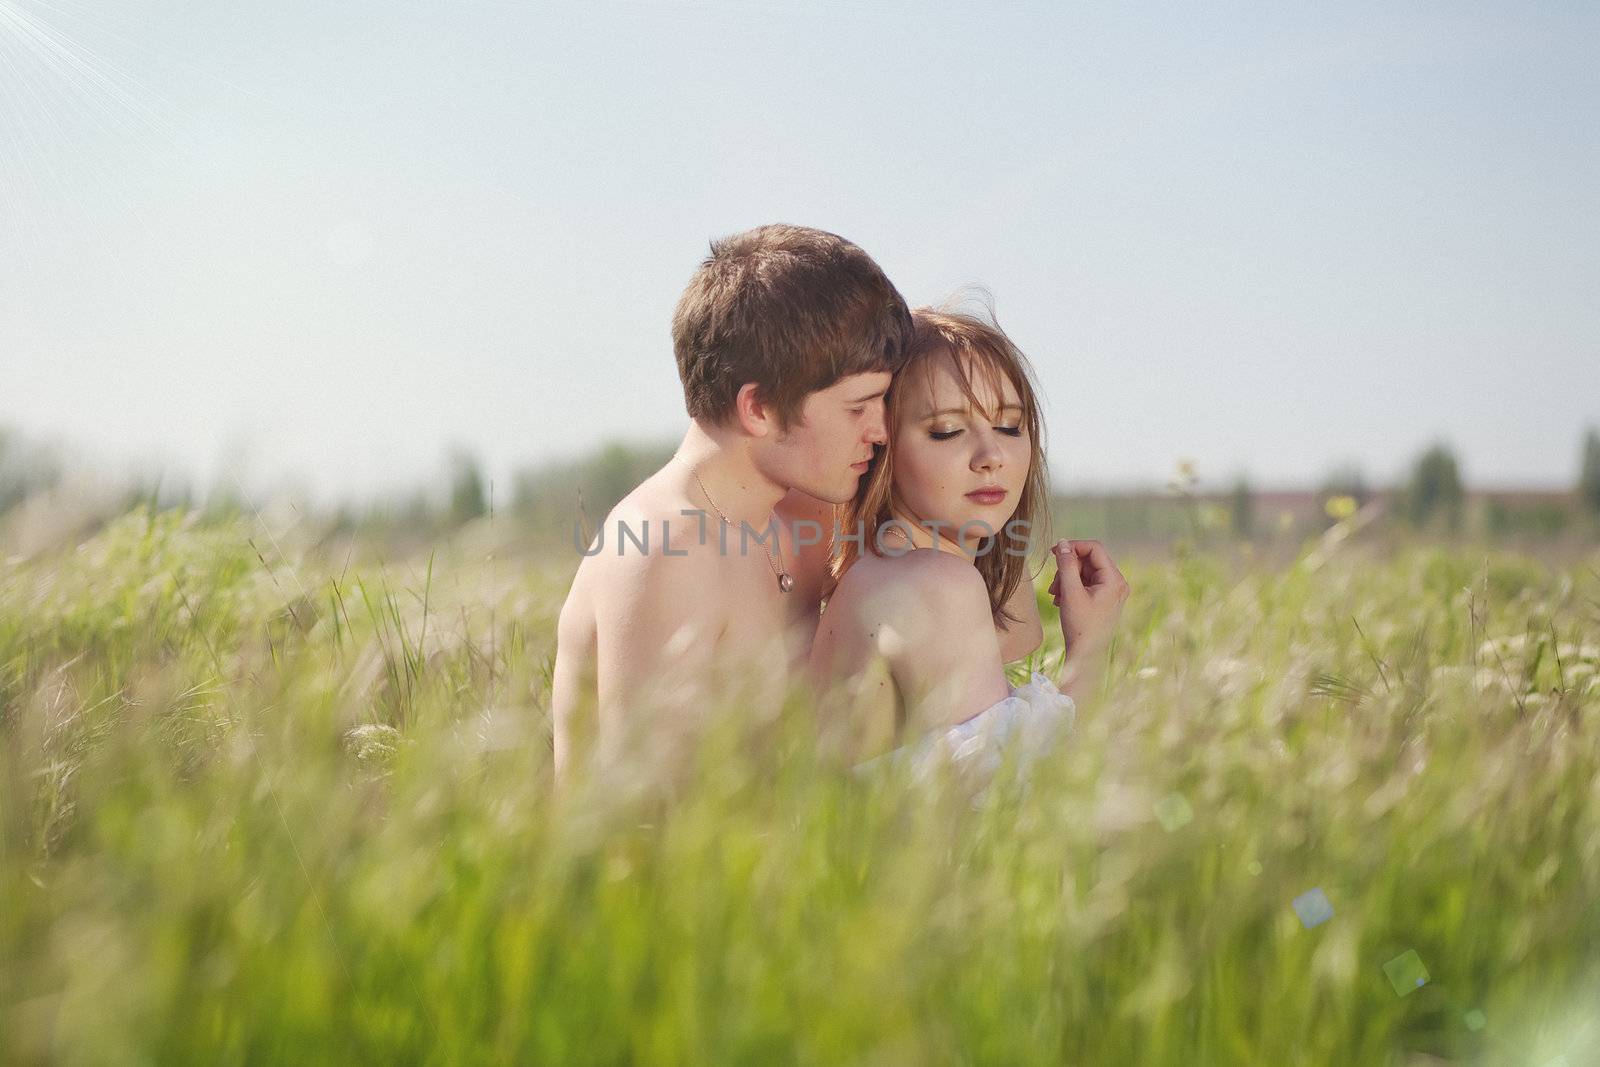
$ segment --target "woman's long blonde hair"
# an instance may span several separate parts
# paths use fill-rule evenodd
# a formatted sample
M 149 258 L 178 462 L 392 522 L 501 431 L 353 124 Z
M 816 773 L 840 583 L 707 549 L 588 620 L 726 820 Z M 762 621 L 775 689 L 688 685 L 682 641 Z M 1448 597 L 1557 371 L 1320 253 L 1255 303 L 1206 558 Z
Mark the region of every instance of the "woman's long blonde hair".
M 1034 526 L 1049 523 L 1049 501 L 1043 430 L 1033 372 L 1025 356 L 1001 330 L 991 310 L 987 318 L 948 309 L 920 308 L 912 313 L 912 332 L 901 368 L 897 372 L 886 398 L 886 422 L 891 436 L 887 445 L 878 449 L 854 499 L 845 508 L 845 531 L 865 534 L 860 540 L 837 540 L 830 569 L 836 581 L 866 549 L 881 557 L 876 532 L 892 518 L 894 457 L 901 414 L 907 401 L 905 384 L 941 355 L 950 354 L 960 386 L 969 403 L 981 410 L 974 387 L 975 378 L 992 396 L 1003 396 L 1002 381 L 1009 381 L 1019 395 L 1031 449 L 1030 466 L 1015 513 L 1002 530 L 981 542 L 974 563 L 986 583 L 992 610 L 999 613 L 1027 574 Z M 1026 537 L 1017 537 L 1012 528 L 1020 520 L 1028 522 Z

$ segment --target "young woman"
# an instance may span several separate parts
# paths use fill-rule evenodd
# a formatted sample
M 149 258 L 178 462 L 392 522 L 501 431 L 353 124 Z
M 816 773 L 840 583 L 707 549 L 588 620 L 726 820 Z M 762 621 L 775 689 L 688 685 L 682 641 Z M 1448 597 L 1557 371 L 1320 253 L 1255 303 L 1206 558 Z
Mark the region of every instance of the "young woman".
M 844 532 L 861 538 L 840 540 L 833 568 L 838 580 L 823 612 L 810 656 L 814 676 L 839 717 L 826 725 L 827 741 L 855 761 L 892 751 L 919 762 L 948 757 L 994 765 L 1004 740 L 1013 733 L 1048 735 L 1070 723 L 1128 597 L 1128 585 L 1099 541 L 1059 541 L 1052 547 L 1058 571 L 1052 587 L 1067 652 L 1057 684 L 1039 672 L 1015 691 L 1007 684 L 1002 663 L 1007 634 L 1038 627 L 1032 582 L 1026 570 L 1030 542 L 1046 525 L 1048 498 L 1040 415 L 1028 362 L 995 324 L 967 314 L 921 308 L 915 312 L 907 362 L 897 374 L 887 400 L 888 445 L 880 448 L 847 513 Z

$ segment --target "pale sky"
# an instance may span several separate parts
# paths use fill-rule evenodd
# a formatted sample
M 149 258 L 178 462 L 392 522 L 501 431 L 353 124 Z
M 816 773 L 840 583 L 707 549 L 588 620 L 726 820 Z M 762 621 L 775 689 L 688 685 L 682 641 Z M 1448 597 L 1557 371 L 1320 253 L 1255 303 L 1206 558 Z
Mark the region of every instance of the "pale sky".
M 498 480 L 520 465 L 585 451 L 610 438 L 675 439 L 685 423 L 667 328 L 673 303 L 713 237 L 772 220 L 814 225 L 850 236 L 878 259 L 912 304 L 936 302 L 963 284 L 982 283 L 1043 381 L 1054 474 L 1061 485 L 1161 484 L 1184 457 L 1218 483 L 1244 470 L 1260 485 L 1309 485 L 1346 460 L 1383 483 L 1436 437 L 1455 445 L 1470 485 L 1570 485 L 1585 425 L 1600 423 L 1600 6 L 1588 3 L 853 3 L 812 0 L 383 0 L 230 4 L 151 0 L 0 0 L 0 424 L 69 444 L 108 466 L 154 457 L 204 484 L 237 476 L 252 487 L 292 474 L 315 496 L 367 495 L 434 476 L 452 443 L 478 451 Z

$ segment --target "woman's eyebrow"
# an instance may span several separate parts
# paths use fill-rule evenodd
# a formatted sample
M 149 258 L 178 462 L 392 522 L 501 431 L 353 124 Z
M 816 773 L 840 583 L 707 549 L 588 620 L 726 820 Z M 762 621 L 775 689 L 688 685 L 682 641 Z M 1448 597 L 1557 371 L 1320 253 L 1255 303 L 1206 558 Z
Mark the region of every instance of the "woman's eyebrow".
M 931 411 L 921 416 L 922 419 L 930 419 L 942 415 L 950 415 L 965 416 L 971 408 L 952 408 L 948 407 Z M 998 409 L 1001 413 L 1014 410 L 1020 413 L 1024 410 L 1019 403 L 1005 403 Z

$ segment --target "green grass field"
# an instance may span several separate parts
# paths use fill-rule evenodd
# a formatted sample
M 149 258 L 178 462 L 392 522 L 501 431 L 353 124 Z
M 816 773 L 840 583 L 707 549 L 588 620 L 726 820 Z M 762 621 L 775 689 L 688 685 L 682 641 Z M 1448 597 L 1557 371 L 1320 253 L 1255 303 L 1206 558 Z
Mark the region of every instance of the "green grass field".
M 697 771 L 669 802 L 612 786 L 551 798 L 547 683 L 555 615 L 575 558 L 525 558 L 470 531 L 437 548 L 390 559 L 238 523 L 138 511 L 60 552 L 0 563 L 0 1052 L 7 1063 L 1265 1064 L 1596 1064 L 1600 1053 L 1600 555 L 1560 565 L 1468 547 L 1329 545 L 1288 566 L 1254 567 L 1221 553 L 1126 561 L 1133 592 L 1102 700 L 1081 709 L 1077 731 L 1021 791 L 1005 778 L 976 810 L 955 794 L 856 781 L 808 758 L 805 708 L 739 709 L 707 739 Z

